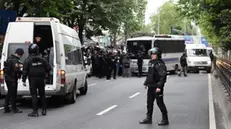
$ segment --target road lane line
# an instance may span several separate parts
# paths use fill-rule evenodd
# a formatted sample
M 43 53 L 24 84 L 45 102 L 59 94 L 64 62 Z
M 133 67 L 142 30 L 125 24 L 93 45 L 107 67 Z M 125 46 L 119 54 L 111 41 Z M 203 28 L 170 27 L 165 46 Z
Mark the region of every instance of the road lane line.
M 0 107 L 0 110 L 4 109 L 4 107 Z M 16 106 L 19 106 L 21 104 L 16 104 Z M 8 106 L 11 107 L 11 105 Z
M 107 80 L 104 82 L 109 82 L 111 80 Z
M 117 107 L 117 105 L 114 105 L 104 110 L 97 114 L 95 115 L 102 115 L 106 113 L 107 112 L 108 112 L 113 109 Z
M 217 129 L 216 126 L 215 111 L 214 107 L 213 94 L 212 87 L 211 78 L 211 74 L 208 74 L 208 88 L 209 102 L 209 129 Z
M 136 93 L 129 97 L 129 98 L 133 98 L 140 94 L 140 92 L 138 92 Z
M 90 86 L 88 87 L 94 86 L 98 83 L 94 83 L 87 86 Z

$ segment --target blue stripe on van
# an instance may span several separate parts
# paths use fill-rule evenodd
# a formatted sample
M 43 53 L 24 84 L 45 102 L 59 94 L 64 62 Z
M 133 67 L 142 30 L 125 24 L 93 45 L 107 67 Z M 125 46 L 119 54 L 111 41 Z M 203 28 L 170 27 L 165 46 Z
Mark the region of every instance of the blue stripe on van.
M 179 58 L 163 58 L 161 59 L 165 62 L 175 62 L 179 61 Z

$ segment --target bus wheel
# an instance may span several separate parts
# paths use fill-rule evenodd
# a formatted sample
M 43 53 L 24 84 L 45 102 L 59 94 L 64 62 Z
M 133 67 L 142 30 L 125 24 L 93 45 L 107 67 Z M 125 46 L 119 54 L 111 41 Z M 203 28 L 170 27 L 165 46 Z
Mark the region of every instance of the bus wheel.
M 179 68 L 178 64 L 176 64 L 173 71 L 170 71 L 170 74 L 177 74 L 179 69 Z

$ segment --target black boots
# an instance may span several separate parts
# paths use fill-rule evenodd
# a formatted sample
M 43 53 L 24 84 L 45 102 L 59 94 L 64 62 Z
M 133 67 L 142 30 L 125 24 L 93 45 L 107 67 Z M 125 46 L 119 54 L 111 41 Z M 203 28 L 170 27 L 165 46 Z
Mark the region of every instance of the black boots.
M 163 114 L 162 117 L 162 121 L 159 123 L 157 124 L 160 126 L 169 125 L 168 116 L 168 114 Z
M 30 117 L 38 117 L 39 116 L 38 111 L 34 111 L 31 113 L 27 115 Z M 47 113 L 46 114 L 46 109 L 43 109 L 41 113 L 44 117 Z
M 10 111 L 13 113 L 22 113 L 22 111 L 17 108 L 13 109 Z
M 152 117 L 151 116 L 147 116 L 145 119 L 139 122 L 141 124 L 152 124 Z
M 46 114 L 46 109 L 43 109 L 41 114 L 45 116 Z
M 27 115 L 30 117 L 38 117 L 39 115 L 37 111 L 33 111 L 33 112 Z
M 162 121 L 159 123 L 157 124 L 160 126 L 169 125 L 168 116 L 168 114 L 163 114 L 162 117 Z M 152 124 L 152 118 L 153 117 L 147 116 L 145 119 L 139 122 L 141 124 Z
M 11 109 L 8 107 L 4 107 L 4 113 L 11 113 Z

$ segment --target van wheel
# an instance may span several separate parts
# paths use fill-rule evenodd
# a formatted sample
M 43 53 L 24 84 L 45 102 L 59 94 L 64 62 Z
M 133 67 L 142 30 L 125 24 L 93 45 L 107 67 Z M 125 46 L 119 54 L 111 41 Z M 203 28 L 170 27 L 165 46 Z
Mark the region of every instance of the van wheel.
M 68 93 L 67 98 L 68 103 L 71 104 L 75 103 L 77 98 L 76 93 L 76 84 L 75 87 L 73 89 L 71 93 Z
M 84 85 L 85 86 L 79 89 L 81 95 L 86 95 L 88 90 L 88 87 L 87 80 L 86 80 Z

